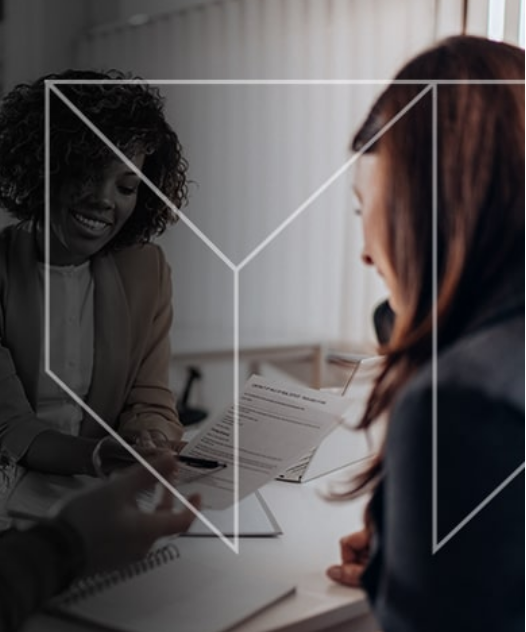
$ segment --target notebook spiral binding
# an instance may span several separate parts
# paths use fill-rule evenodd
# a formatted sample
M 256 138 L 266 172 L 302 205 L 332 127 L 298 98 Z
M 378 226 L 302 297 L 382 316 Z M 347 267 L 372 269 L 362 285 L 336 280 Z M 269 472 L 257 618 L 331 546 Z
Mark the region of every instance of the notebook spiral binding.
M 121 568 L 113 571 L 103 573 L 99 573 L 81 578 L 74 583 L 68 590 L 57 598 L 55 602 L 57 606 L 70 606 L 96 594 L 135 577 L 155 568 L 170 562 L 176 559 L 180 556 L 179 551 L 174 544 L 168 544 L 147 554 L 145 558 Z

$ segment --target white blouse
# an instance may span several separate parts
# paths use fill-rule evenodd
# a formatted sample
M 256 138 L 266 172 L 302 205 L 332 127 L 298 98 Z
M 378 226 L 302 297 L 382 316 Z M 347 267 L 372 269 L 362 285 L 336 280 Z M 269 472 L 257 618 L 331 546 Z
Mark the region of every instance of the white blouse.
M 88 393 L 92 378 L 94 347 L 94 284 L 89 261 L 77 266 L 50 266 L 50 370 L 84 401 Z M 79 435 L 83 411 L 68 395 L 44 370 L 45 349 L 44 294 L 45 264 L 39 264 L 39 274 L 41 293 L 42 319 L 40 364 L 36 414 L 39 418 L 49 423 L 50 428 L 72 435 Z

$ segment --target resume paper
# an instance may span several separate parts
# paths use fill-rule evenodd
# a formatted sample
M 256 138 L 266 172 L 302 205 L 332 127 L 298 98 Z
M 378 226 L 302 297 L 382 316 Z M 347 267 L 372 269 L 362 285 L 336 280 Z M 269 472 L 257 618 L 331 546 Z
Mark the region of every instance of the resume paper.
M 230 408 L 223 417 L 212 421 L 182 450 L 183 455 L 215 461 L 226 466 L 211 471 L 199 470 L 181 462 L 178 489 L 186 495 L 195 492 L 200 493 L 203 500 L 203 508 L 223 509 L 252 493 L 295 463 L 310 450 L 316 447 L 329 432 L 342 420 L 350 402 L 342 396 L 297 385 L 273 381 L 259 376 L 252 376 L 240 397 L 238 409 L 238 445 L 235 451 L 235 407 Z M 235 456 L 238 464 L 237 493 L 236 488 Z

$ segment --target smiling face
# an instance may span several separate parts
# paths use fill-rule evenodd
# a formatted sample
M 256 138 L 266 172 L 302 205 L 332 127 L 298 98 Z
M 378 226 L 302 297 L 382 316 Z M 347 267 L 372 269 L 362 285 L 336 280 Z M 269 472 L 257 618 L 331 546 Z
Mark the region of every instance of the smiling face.
M 366 265 L 374 266 L 386 284 L 390 294 L 389 303 L 394 312 L 398 312 L 402 304 L 397 279 L 388 252 L 388 239 L 386 211 L 386 206 L 384 200 L 384 182 L 381 161 L 377 154 L 372 153 L 363 155 L 357 160 L 353 187 L 359 206 L 357 212 L 362 218 L 362 223 L 364 242 L 361 258 Z
M 66 181 L 58 193 L 58 202 L 53 208 L 51 215 L 51 253 L 50 262 L 54 265 L 79 265 L 103 249 L 120 231 L 135 209 L 140 178 L 129 167 L 119 160 L 115 159 L 105 166 L 99 174 L 85 186 L 75 181 Z M 140 170 L 144 163 L 144 154 L 138 154 L 130 159 Z

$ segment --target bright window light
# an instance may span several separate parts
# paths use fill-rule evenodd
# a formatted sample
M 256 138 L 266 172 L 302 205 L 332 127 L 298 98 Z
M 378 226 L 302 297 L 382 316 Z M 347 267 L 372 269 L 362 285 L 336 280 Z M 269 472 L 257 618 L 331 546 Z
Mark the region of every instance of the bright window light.
M 521 0 L 520 14 L 519 27 L 519 44 L 523 49 L 525 46 L 525 21 L 524 4 L 524 0 Z
M 488 37 L 493 40 L 502 41 L 504 36 L 504 32 L 505 10 L 506 0 L 489 0 L 488 17 Z

